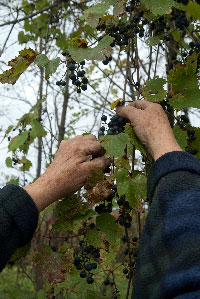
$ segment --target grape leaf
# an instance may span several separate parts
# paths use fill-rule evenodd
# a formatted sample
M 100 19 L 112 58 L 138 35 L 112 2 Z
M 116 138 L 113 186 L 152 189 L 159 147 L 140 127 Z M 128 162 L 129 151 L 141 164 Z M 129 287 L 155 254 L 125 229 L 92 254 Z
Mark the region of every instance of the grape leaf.
M 101 232 L 105 233 L 107 241 L 111 244 L 114 245 L 119 233 L 119 228 L 117 224 L 115 222 L 115 217 L 113 216 L 108 213 L 104 213 L 99 216 L 96 217 L 96 228 L 100 230 Z
M 129 138 L 126 134 L 122 133 L 121 133 L 117 135 L 107 135 L 102 138 L 101 139 L 101 144 L 105 149 L 106 150 L 105 157 L 108 158 L 117 158 L 124 155 L 124 151 L 127 144 L 130 148 L 131 144 Z
M 176 6 L 176 4 L 174 0 L 141 0 L 141 3 L 145 5 L 147 9 L 148 9 L 156 16 L 158 15 L 162 15 L 171 13 L 173 5 L 174 6 Z
M 200 17 L 200 5 L 195 2 L 190 1 L 188 4 L 189 5 L 184 6 L 186 5 L 180 5 L 180 9 L 184 11 L 194 17 L 194 19 L 197 19 L 197 21 Z
M 83 16 L 80 17 L 81 20 L 86 20 L 90 26 L 94 28 L 98 25 L 99 21 L 100 18 L 104 16 L 107 10 L 109 9 L 112 4 L 116 4 L 114 3 L 119 1 L 115 0 L 107 0 L 105 1 L 100 2 L 102 3 L 98 3 L 92 6 L 85 10 Z
M 12 159 L 9 157 L 7 157 L 6 160 L 6 166 L 12 168 L 13 168 L 12 163 Z
M 19 52 L 19 56 L 15 57 L 15 58 L 8 62 L 8 66 L 11 66 L 11 69 L 5 71 L 1 74 L 0 75 L 0 82 L 3 84 L 7 83 L 10 84 L 14 85 L 19 78 L 22 73 L 26 70 L 35 59 L 36 57 L 39 53 L 30 48 L 28 49 L 24 49 Z
M 146 183 L 147 184 L 145 176 L 140 174 L 134 174 L 132 178 L 130 178 L 128 170 L 124 169 L 120 169 L 115 173 L 115 177 L 117 182 L 117 191 L 119 195 L 120 196 L 125 195 L 126 199 L 129 203 L 132 208 L 136 208 L 139 200 L 147 197 Z
M 157 76 L 152 79 L 146 81 L 146 86 L 143 88 L 142 93 L 145 98 L 147 98 L 147 100 L 151 102 L 160 101 L 166 96 L 167 92 L 168 91 L 164 90 L 163 86 L 166 82 L 166 80 Z
M 19 168 L 23 171 L 29 171 L 30 167 L 32 166 L 32 162 L 30 160 L 26 159 L 25 155 L 20 161 L 22 164 L 23 162 L 23 166 L 22 166 Z
M 72 57 L 76 62 L 80 62 L 84 60 L 84 59 L 89 60 L 101 60 L 105 59 L 105 55 L 110 56 L 111 52 L 112 54 L 112 49 L 110 46 L 110 45 L 114 39 L 115 38 L 108 36 L 110 35 L 106 35 L 99 41 L 97 46 L 92 48 L 76 48 L 72 46 L 69 46 L 68 50 L 70 53 Z
M 56 71 L 58 67 L 60 62 L 60 58 L 58 56 L 56 59 L 50 60 L 48 58 L 45 54 L 42 54 L 38 55 L 35 61 L 35 65 L 36 63 L 38 66 L 45 67 L 45 78 L 46 80 L 49 79 L 50 75 L 51 75 L 56 72 Z
M 23 145 L 26 140 L 27 140 L 28 136 L 28 131 L 26 131 L 21 134 L 23 135 L 19 135 L 11 139 L 10 143 L 9 143 L 8 148 L 9 150 L 7 151 L 13 151 L 20 147 L 22 145 Z
M 186 132 L 180 129 L 181 128 L 177 125 L 173 127 L 173 132 L 176 139 L 176 140 L 181 148 L 185 151 L 185 147 L 187 146 L 187 137 L 188 137 Z
M 136 149 L 140 151 L 141 153 L 146 154 L 147 152 L 143 145 L 142 144 L 139 140 L 134 132 L 132 127 L 131 124 L 126 124 L 125 128 L 125 132 L 129 137 L 130 142 L 134 145 Z
M 154 46 L 160 43 L 161 42 L 159 37 L 155 36 L 151 37 L 150 37 L 145 41 L 148 46 Z
M 198 83 L 198 79 L 195 73 L 196 73 L 197 65 L 197 54 L 196 52 L 189 56 L 187 57 L 186 64 L 178 64 L 174 65 L 174 69 L 169 71 L 168 80 L 171 85 L 171 94 L 172 98 L 170 98 L 170 104 L 175 108 L 180 109 L 193 107 L 194 108 L 200 108 L 200 104 L 199 99 L 200 95 L 200 91 Z
M 43 137 L 47 135 L 47 133 L 39 122 L 35 119 L 31 121 L 32 130 L 31 131 L 31 136 L 35 138 L 36 137 Z
M 29 40 L 29 36 L 24 34 L 23 30 L 22 32 L 21 30 L 18 34 L 18 38 L 19 44 L 27 43 Z
M 39 66 L 45 67 L 49 62 L 49 61 L 48 57 L 44 54 L 40 54 L 36 57 L 35 61 L 35 65 L 36 64 Z
M 134 180 L 129 177 L 128 170 L 124 169 L 120 169 L 115 173 L 115 177 L 117 182 L 117 191 L 119 195 L 120 196 L 124 195 L 126 196 L 126 200 L 129 201 L 130 205 L 134 208 L 135 204 L 135 189 L 134 184 L 135 186 Z
M 102 241 L 100 235 L 100 233 L 96 230 L 98 229 L 94 228 L 90 230 L 86 233 L 85 237 L 89 244 L 93 245 L 95 247 L 102 247 L 103 242 Z

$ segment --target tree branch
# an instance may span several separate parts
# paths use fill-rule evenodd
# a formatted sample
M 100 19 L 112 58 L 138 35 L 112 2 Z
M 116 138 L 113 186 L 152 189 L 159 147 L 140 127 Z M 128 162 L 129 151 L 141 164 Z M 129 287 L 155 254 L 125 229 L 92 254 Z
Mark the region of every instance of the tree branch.
M 30 18 L 31 18 L 48 10 L 53 8 L 59 4 L 63 2 L 59 0 L 57 1 L 53 4 L 40 10 L 38 10 L 38 11 L 28 15 L 22 18 L 13 20 L 14 21 L 9 21 L 2 24 L 0 24 L 0 27 L 4 27 L 4 26 L 18 23 Z

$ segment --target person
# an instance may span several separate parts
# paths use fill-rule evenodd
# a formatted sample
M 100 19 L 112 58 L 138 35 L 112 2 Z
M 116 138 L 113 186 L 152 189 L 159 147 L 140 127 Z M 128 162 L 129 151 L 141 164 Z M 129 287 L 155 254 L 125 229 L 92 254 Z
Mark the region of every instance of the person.
M 198 159 L 189 153 L 183 151 L 175 139 L 167 117 L 161 105 L 143 100 L 137 100 L 124 107 L 117 107 L 116 112 L 119 116 L 129 119 L 135 133 L 154 161 L 147 178 L 147 196 L 152 203 L 146 219 L 140 243 L 136 265 L 136 271 L 132 293 L 132 299 L 191 298 L 200 298 L 200 228 L 199 205 L 198 200 L 200 196 L 200 165 Z M 30 185 L 23 187 L 10 184 L 0 189 L 0 245 L 0 272 L 4 268 L 15 248 L 26 245 L 32 238 L 37 226 L 39 212 L 43 210 L 50 204 L 67 195 L 78 191 L 84 184 L 91 169 L 98 167 L 104 170 L 111 164 L 111 160 L 104 157 L 105 151 L 96 137 L 91 134 L 83 136 L 77 136 L 72 139 L 62 141 L 54 159 L 43 175 Z M 87 160 L 93 155 L 94 160 Z

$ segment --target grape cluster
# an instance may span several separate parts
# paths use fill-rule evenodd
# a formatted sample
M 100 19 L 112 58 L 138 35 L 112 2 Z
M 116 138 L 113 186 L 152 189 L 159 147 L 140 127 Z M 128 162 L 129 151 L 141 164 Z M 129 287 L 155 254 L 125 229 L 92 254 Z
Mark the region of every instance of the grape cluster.
M 106 130 L 105 126 L 104 125 L 100 128 L 99 133 L 99 137 L 107 135 L 116 135 L 116 134 L 124 132 L 126 123 L 130 123 L 130 121 L 128 119 L 124 118 L 121 117 L 116 114 L 117 115 L 112 116 L 108 124 L 108 127 L 107 134 L 105 134 Z M 106 124 L 107 118 L 107 116 L 103 115 L 101 118 L 102 122 L 103 120 L 104 124 Z
M 180 4 L 187 5 L 189 2 L 189 0 L 174 0 L 178 3 L 182 3 Z
M 68 56 L 67 62 L 70 73 L 69 77 L 72 82 L 72 84 L 76 86 L 77 87 L 76 91 L 78 92 L 76 93 L 81 93 L 81 90 L 84 91 L 88 90 L 87 89 L 88 80 L 85 76 L 85 70 L 83 70 L 83 68 L 85 64 L 85 60 L 78 63 L 72 59 L 69 53 L 67 52 L 63 52 L 62 55 L 67 56 Z M 66 86 L 66 81 L 61 80 L 56 82 L 56 85 L 61 86 Z
M 99 214 L 105 213 L 106 212 L 110 213 L 112 212 L 112 208 L 113 206 L 112 202 L 114 195 L 114 193 L 112 193 L 103 201 L 104 202 L 100 204 L 95 207 L 95 211 Z
M 130 252 L 134 260 L 128 263 L 123 270 L 123 274 L 125 274 L 127 279 L 129 279 L 135 271 L 136 269 L 136 260 L 138 253 L 138 237 L 135 236 L 131 238 L 128 235 L 128 239 L 126 235 L 124 235 L 123 237 L 122 235 L 121 241 L 124 243 L 128 243 L 129 241 Z M 128 247 L 124 252 L 125 255 L 129 254 L 128 253 Z
M 120 215 L 118 219 L 118 223 L 126 228 L 130 228 L 131 227 L 132 217 L 131 218 L 130 213 L 132 209 L 129 204 L 129 202 L 125 200 L 125 196 L 122 196 L 118 199 L 117 204 L 118 204 L 120 209 L 119 212 Z
M 87 278 L 87 282 L 88 284 L 92 284 L 94 281 L 93 277 L 92 276 L 94 275 L 91 271 L 95 269 L 97 269 L 97 263 L 93 262 L 92 264 L 90 261 L 91 258 L 98 259 L 100 256 L 100 250 L 91 245 L 86 244 L 88 243 L 84 239 L 79 242 L 79 243 L 81 250 L 80 256 L 76 255 L 74 257 L 74 266 L 75 266 L 77 270 L 81 270 L 80 275 L 81 278 Z
M 128 41 L 130 38 L 134 38 L 139 33 L 139 37 L 143 37 L 145 29 L 142 27 L 148 23 L 148 20 L 144 18 L 142 21 L 142 24 L 139 24 L 143 15 L 144 15 L 144 11 L 143 10 L 139 10 L 136 6 L 136 1 L 131 1 L 126 4 L 126 10 L 128 14 L 130 14 L 128 23 L 124 23 L 120 19 L 118 23 L 114 24 L 115 23 L 107 24 L 104 22 L 101 23 L 96 27 L 97 31 L 104 32 L 104 34 L 109 34 L 112 38 L 113 36 L 114 40 L 110 45 L 112 47 L 117 46 L 115 45 L 122 46 L 126 46 L 128 45 Z M 103 36 L 99 36 L 98 40 L 101 40 Z

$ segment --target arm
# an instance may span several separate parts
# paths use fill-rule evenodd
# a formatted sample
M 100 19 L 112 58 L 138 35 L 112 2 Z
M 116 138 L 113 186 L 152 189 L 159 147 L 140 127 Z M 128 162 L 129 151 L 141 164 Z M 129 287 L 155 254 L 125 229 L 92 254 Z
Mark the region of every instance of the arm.
M 0 252 L 0 270 L 1 272 L 10 258 L 13 252 L 17 247 L 21 247 L 25 246 L 29 242 L 30 242 L 37 227 L 38 219 L 39 214 L 37 208 L 32 199 L 22 188 L 16 185 L 11 184 L 6 186 L 0 190 L 0 245 L 1 243 Z
M 104 154 L 105 152 L 100 143 L 94 135 L 77 136 L 74 138 L 66 141 L 62 141 L 56 156 L 51 164 L 44 173 L 34 183 L 22 188 L 16 185 L 9 184 L 0 190 L 0 272 L 5 266 L 13 252 L 18 247 L 25 246 L 32 238 L 37 227 L 39 212 L 43 210 L 52 203 L 62 198 L 79 190 L 84 184 L 91 170 L 95 168 L 99 168 L 103 170 L 111 164 L 110 159 L 105 159 Z M 91 155 L 97 157 L 91 161 L 87 160 Z
M 148 197 L 152 203 L 147 217 L 139 247 L 138 257 L 136 263 L 136 273 L 133 288 L 132 299 L 144 299 L 195 298 L 200 298 L 200 210 L 199 206 L 200 202 L 200 164 L 198 160 L 190 154 L 185 152 L 178 152 L 174 151 L 165 154 L 158 159 L 153 165 L 149 173 L 147 183 Z

